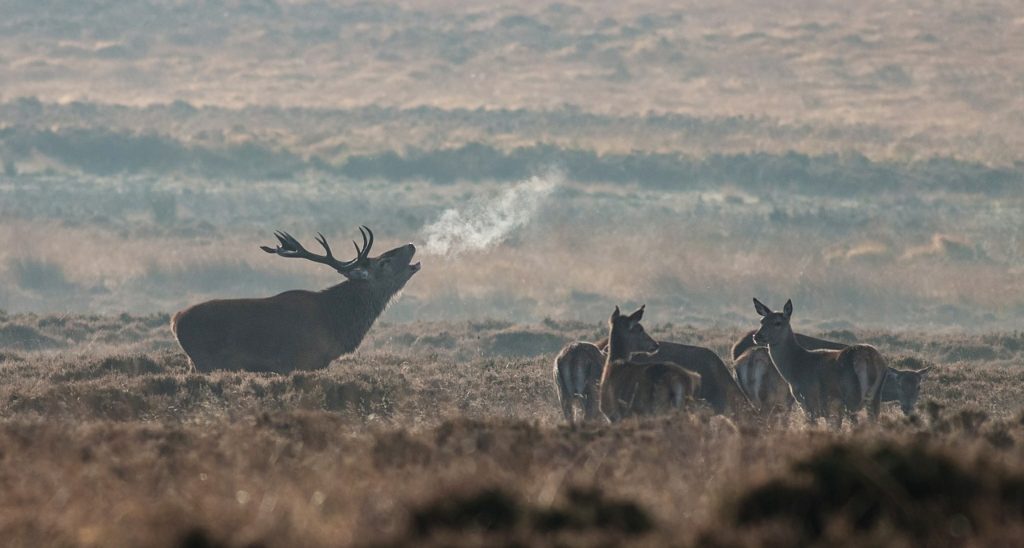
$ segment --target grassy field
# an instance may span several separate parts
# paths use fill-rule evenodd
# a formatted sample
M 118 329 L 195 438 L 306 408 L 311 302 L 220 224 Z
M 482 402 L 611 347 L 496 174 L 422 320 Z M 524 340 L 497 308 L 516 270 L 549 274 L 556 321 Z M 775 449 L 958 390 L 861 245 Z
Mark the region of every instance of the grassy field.
M 1024 45 L 1019 5 L 1008 0 L 829 3 L 803 1 L 428 2 L 0 0 L 0 424 L 0 544 L 26 546 L 762 545 L 1009 545 L 1024 534 L 1024 337 Z M 600 337 L 612 307 L 648 304 L 647 328 L 659 338 L 705 345 L 724 356 L 735 337 L 756 323 L 751 296 L 775 307 L 792 297 L 797 330 L 876 345 L 896 364 L 934 363 L 915 419 L 888 408 L 880 422 L 832 430 L 798 416 L 769 424 L 697 413 L 615 425 L 562 426 L 549 363 L 565 341 Z M 199 301 L 337 284 L 330 270 L 260 252 L 279 228 L 307 243 L 320 231 L 341 251 L 363 223 L 375 229 L 378 250 L 413 241 L 424 266 L 356 352 L 319 371 L 280 376 L 192 373 L 169 332 L 169 314 Z
M 551 358 L 565 340 L 599 336 L 601 324 L 549 321 L 534 326 L 495 321 L 379 324 L 359 352 L 321 371 L 280 376 L 239 373 L 193 375 L 169 336 L 168 317 L 13 315 L 0 322 L 0 489 L 0 534 L 12 545 L 174 545 L 185 540 L 236 545 L 390 545 L 508 543 L 589 545 L 609 543 L 742 545 L 807 540 L 855 545 L 884 539 L 885 543 L 1000 544 L 1021 531 L 1024 478 L 1024 427 L 1020 395 L 1024 338 L 1018 333 L 928 335 L 920 332 L 836 331 L 825 336 L 874 343 L 896 363 L 908 358 L 936 365 L 925 384 L 918 417 L 907 419 L 894 407 L 886 409 L 880 423 L 832 431 L 824 424 L 809 424 L 799 415 L 767 424 L 739 417 L 734 422 L 702 412 L 610 426 L 601 423 L 571 430 L 562 424 L 550 374 Z M 740 331 L 651 324 L 654 337 L 705 344 L 723 354 Z M 821 530 L 804 530 L 805 514 L 807 505 L 820 513 Z M 830 476 L 830 467 L 853 467 L 846 480 Z M 763 496 L 780 497 L 762 509 Z M 856 469 L 878 466 L 861 478 Z M 914 482 L 938 482 L 926 490 Z

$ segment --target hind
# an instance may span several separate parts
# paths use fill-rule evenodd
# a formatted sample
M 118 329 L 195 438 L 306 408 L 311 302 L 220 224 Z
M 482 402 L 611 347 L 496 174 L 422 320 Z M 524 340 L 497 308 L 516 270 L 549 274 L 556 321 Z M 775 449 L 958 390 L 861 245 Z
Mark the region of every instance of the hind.
M 839 353 L 836 366 L 839 370 L 841 398 L 848 414 L 852 415 L 862 408 L 866 408 L 870 417 L 874 420 L 879 415 L 881 402 L 881 393 L 886 376 L 887 366 L 886 360 L 874 346 L 863 344 L 859 344 L 848 347 Z
M 583 342 L 573 342 L 564 347 L 555 359 L 553 367 L 553 375 L 559 400 L 565 420 L 571 424 L 576 422 L 575 404 L 579 404 L 583 412 L 583 421 L 595 420 L 600 417 L 598 388 L 604 365 L 605 356 L 594 344 Z

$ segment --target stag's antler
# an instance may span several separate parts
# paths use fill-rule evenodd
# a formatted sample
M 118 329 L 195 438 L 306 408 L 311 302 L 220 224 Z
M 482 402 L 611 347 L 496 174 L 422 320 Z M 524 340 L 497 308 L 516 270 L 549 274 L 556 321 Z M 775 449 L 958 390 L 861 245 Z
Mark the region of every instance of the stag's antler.
M 281 244 L 273 248 L 266 246 L 259 247 L 266 252 L 289 258 L 300 258 L 327 265 L 344 274 L 351 271 L 367 261 L 369 251 L 373 242 L 373 232 L 368 228 L 361 225 L 360 229 L 363 239 L 363 245 L 362 249 L 353 241 L 356 249 L 357 257 L 351 261 L 345 262 L 339 261 L 333 257 L 330 247 L 322 234 L 318 233 L 316 240 L 325 250 L 326 255 L 317 255 L 308 251 L 292 236 L 286 232 L 279 231 L 275 232 L 275 236 Z

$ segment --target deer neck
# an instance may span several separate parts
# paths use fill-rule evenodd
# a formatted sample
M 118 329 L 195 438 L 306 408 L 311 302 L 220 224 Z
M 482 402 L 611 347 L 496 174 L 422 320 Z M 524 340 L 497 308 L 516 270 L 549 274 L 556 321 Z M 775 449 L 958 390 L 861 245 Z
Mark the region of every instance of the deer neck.
M 799 345 L 793 332 L 790 328 L 780 344 L 769 344 L 768 348 L 770 357 L 785 380 L 791 384 L 799 377 L 808 364 L 811 352 Z
M 629 356 L 628 345 L 624 337 L 616 330 L 611 330 L 609 336 L 608 344 L 607 361 L 610 362 L 616 360 L 628 360 Z
M 349 280 L 324 290 L 325 313 L 330 320 L 339 354 L 349 353 L 356 349 L 376 320 L 394 298 L 400 288 L 393 288 L 363 281 L 353 281 Z

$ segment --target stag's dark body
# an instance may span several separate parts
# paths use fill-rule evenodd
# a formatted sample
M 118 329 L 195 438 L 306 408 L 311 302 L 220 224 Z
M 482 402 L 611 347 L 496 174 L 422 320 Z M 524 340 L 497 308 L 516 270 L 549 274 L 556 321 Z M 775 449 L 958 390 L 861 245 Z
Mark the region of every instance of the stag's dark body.
M 260 299 L 213 300 L 195 305 L 176 314 L 171 325 L 179 343 L 192 360 L 197 370 L 205 372 L 219 369 L 285 373 L 289 371 L 324 368 L 334 359 L 357 348 L 376 319 L 383 311 L 394 292 L 372 292 L 365 281 L 347 281 L 320 292 L 300 290 L 288 291 L 272 297 Z
M 172 329 L 179 343 L 198 371 L 206 372 L 219 369 L 285 373 L 292 371 L 324 368 L 334 359 L 357 348 L 374 322 L 420 266 L 409 264 L 416 248 L 410 244 L 393 249 L 375 258 L 367 257 L 372 241 L 372 234 L 355 260 L 345 263 L 334 260 L 324 240 L 327 257 L 309 254 L 288 234 L 278 235 L 282 243 L 277 249 L 263 248 L 268 252 L 287 257 L 302 258 L 330 265 L 351 279 L 322 291 L 292 290 L 268 298 L 213 300 L 195 305 L 176 314 L 172 321 Z

